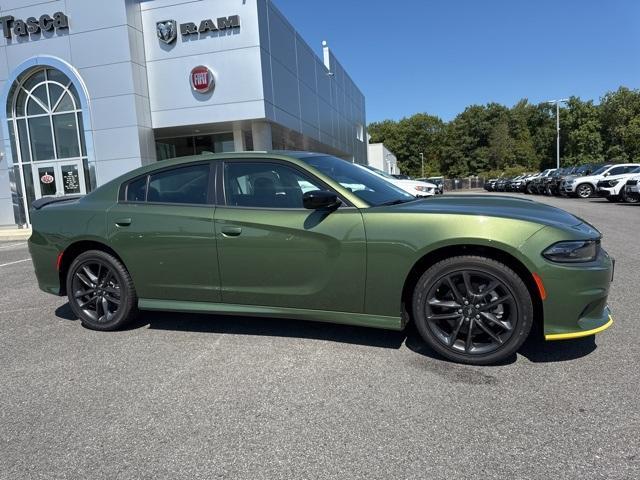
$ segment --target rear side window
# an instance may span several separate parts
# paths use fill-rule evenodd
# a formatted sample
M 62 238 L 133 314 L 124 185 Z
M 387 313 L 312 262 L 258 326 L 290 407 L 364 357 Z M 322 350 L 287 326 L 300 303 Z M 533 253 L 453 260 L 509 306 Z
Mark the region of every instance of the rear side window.
M 146 188 L 147 178 L 148 177 L 144 176 L 129 183 L 126 190 L 126 201 L 131 202 L 144 202 L 146 197 Z
M 210 169 L 209 164 L 200 164 L 164 171 L 150 175 L 146 200 L 147 202 L 162 203 L 197 204 L 206 204 L 209 182 L 209 175 Z

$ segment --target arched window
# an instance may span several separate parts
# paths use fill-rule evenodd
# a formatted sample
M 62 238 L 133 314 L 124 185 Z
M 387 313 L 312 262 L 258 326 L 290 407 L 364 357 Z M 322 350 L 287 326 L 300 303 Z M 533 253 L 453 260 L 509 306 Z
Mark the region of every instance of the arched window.
M 23 163 L 68 159 L 84 159 L 86 155 L 81 110 L 76 89 L 68 77 L 58 70 L 47 68 L 32 71 L 24 80 L 18 82 L 8 100 L 7 111 L 10 133 L 18 140 L 17 159 L 19 163 Z
M 16 216 L 18 224 L 23 219 L 28 222 L 28 213 L 31 203 L 36 199 L 46 196 L 74 195 L 83 194 L 90 190 L 89 174 L 82 119 L 82 109 L 77 90 L 70 79 L 59 70 L 49 67 L 40 67 L 28 71 L 18 77 L 12 86 L 7 99 L 7 119 L 12 151 L 13 168 L 12 170 L 20 212 Z

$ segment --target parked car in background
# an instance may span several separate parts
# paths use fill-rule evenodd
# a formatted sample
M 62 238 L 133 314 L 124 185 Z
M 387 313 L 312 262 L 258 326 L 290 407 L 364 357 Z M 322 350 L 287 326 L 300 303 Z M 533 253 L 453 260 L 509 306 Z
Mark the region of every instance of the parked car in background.
M 437 193 L 442 194 L 444 193 L 444 177 L 442 176 L 436 176 L 432 177 L 429 177 L 422 181 L 426 181 L 426 182 L 435 184 L 437 187 Z
M 540 194 L 544 193 L 545 183 L 546 178 L 550 176 L 550 175 L 557 170 L 552 168 L 551 169 L 547 169 L 542 172 L 533 179 L 529 184 L 527 192 L 535 194 Z
M 524 179 L 524 187 L 523 192 L 527 194 L 533 194 L 533 183 L 542 173 L 543 172 L 540 172 L 530 175 Z
M 640 202 L 640 175 L 631 178 L 627 180 L 625 188 L 625 201 L 629 203 L 636 203 Z
M 590 175 L 595 171 L 602 167 L 604 164 L 584 164 L 575 167 L 573 171 L 561 179 L 559 187 L 559 195 L 568 196 L 564 185 L 570 180 L 574 180 L 579 177 Z
M 409 175 L 399 174 L 391 174 L 394 178 L 402 180 L 411 180 L 411 177 L 407 176 Z
M 494 189 L 499 192 L 504 192 L 508 183 L 510 179 L 511 178 L 500 178 L 496 183 Z
M 594 171 L 592 174 L 580 177 L 569 178 L 564 182 L 563 187 L 565 193 L 572 196 L 577 196 L 581 198 L 589 198 L 596 192 L 598 182 L 612 176 L 628 173 L 640 165 L 636 163 L 626 163 L 624 164 L 607 164 Z
M 381 170 L 371 166 L 364 166 L 357 165 L 361 168 L 364 168 L 384 178 L 391 183 L 399 187 L 415 197 L 429 197 L 435 195 L 437 187 L 435 184 L 420 181 L 412 180 L 398 179 L 391 175 Z
M 558 169 L 548 176 L 543 179 L 542 184 L 541 193 L 549 196 L 556 195 L 560 195 L 560 186 L 562 179 L 574 172 L 576 169 L 576 167 L 567 167 Z
M 142 310 L 210 313 L 320 321 L 401 330 L 411 320 L 426 343 L 439 354 L 458 362 L 481 365 L 504 361 L 517 351 L 532 331 L 551 341 L 595 335 L 613 324 L 607 302 L 614 263 L 602 246 L 600 232 L 572 214 L 547 205 L 516 198 L 483 198 L 479 196 L 450 196 L 421 201 L 367 169 L 339 158 L 306 152 L 270 153 L 245 152 L 171 159 L 138 168 L 79 198 L 42 198 L 33 203 L 29 248 L 39 288 L 53 295 L 67 295 L 71 310 L 87 328 L 104 331 L 124 328 Z
M 497 183 L 498 179 L 494 178 L 495 179 L 490 179 L 486 181 L 484 185 L 484 189 L 488 191 L 495 191 L 495 184 Z
M 597 182 L 597 196 L 605 198 L 609 201 L 614 202 L 623 200 L 626 201 L 626 192 L 625 188 L 628 180 L 637 176 L 640 172 L 640 165 L 627 173 L 616 175 L 610 175 L 605 179 Z

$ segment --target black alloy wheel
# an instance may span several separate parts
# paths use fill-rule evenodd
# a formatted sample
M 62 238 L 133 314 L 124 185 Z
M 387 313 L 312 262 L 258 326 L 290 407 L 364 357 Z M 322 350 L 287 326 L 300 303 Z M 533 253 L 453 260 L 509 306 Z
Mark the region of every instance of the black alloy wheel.
M 435 350 L 446 358 L 463 363 L 483 365 L 497 362 L 514 353 L 526 338 L 531 328 L 533 313 L 532 301 L 527 288 L 517 274 L 504 264 L 488 258 L 471 256 L 444 259 L 427 270 L 418 282 L 414 295 L 413 310 L 416 326 L 427 343 Z
M 594 190 L 593 186 L 587 183 L 582 183 L 584 184 L 581 184 L 577 187 L 576 192 L 577 196 L 581 198 L 587 198 L 591 197 L 594 192 Z
M 89 251 L 81 254 L 74 260 L 68 272 L 67 279 L 67 292 L 71 308 L 86 327 L 97 330 L 114 330 L 121 327 L 133 319 L 137 312 L 137 298 L 132 280 L 127 271 L 120 261 L 108 253 L 100 251 Z

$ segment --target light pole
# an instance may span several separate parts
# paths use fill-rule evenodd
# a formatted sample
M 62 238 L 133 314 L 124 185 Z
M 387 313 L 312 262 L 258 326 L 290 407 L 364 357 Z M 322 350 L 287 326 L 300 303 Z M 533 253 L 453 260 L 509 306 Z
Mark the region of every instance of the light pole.
M 421 161 L 421 178 L 424 178 L 424 154 L 422 153 L 420 153 Z
M 547 103 L 556 105 L 556 119 L 557 141 L 557 169 L 561 168 L 560 167 L 560 125 L 559 108 L 559 104 L 562 102 L 566 103 L 570 99 L 560 99 L 556 100 L 552 100 L 547 102 Z

